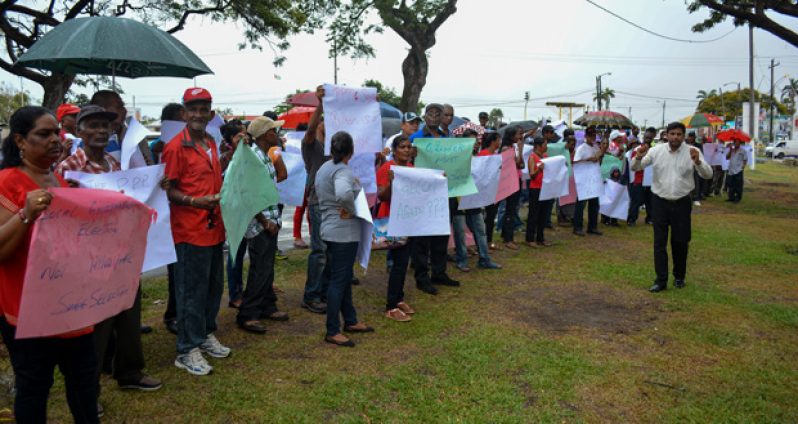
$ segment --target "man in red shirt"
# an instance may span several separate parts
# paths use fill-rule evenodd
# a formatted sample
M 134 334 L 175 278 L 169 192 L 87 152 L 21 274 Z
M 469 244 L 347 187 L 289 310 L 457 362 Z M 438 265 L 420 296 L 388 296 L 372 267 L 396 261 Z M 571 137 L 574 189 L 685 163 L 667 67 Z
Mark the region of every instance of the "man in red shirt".
M 216 320 L 223 291 L 223 244 L 225 236 L 219 204 L 222 179 L 217 147 L 214 140 L 206 131 L 206 126 L 213 116 L 211 94 L 203 88 L 190 88 L 185 91 L 183 98 L 187 127 L 167 143 L 163 150 L 162 160 L 165 164 L 165 174 L 171 184 L 168 194 L 171 208 L 171 223 L 177 259 L 174 269 L 175 291 L 178 325 L 176 366 L 196 375 L 207 375 L 212 369 L 201 353 L 217 358 L 229 357 L 230 349 L 222 345 L 213 334 L 217 328 Z

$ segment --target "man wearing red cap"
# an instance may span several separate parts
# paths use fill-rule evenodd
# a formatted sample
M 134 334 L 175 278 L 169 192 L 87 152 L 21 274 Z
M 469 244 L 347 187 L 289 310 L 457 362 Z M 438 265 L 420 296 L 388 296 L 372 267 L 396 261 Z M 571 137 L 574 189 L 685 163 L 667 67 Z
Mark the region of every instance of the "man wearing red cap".
M 223 244 L 225 236 L 219 204 L 222 181 L 217 147 L 213 139 L 206 131 L 206 126 L 213 116 L 211 94 L 203 88 L 190 88 L 184 92 L 183 100 L 187 127 L 165 145 L 162 156 L 165 167 L 165 174 L 171 184 L 168 194 L 171 208 L 171 223 L 177 257 L 174 267 L 174 280 L 178 328 L 176 366 L 196 375 L 206 375 L 213 370 L 201 353 L 217 358 L 229 357 L 230 349 L 222 345 L 213 334 L 217 328 L 216 320 L 223 291 Z
M 73 104 L 65 103 L 56 108 L 56 117 L 61 127 L 59 135 L 62 143 L 63 150 L 61 160 L 72 154 L 72 150 L 73 140 L 77 138 L 77 116 L 81 109 Z

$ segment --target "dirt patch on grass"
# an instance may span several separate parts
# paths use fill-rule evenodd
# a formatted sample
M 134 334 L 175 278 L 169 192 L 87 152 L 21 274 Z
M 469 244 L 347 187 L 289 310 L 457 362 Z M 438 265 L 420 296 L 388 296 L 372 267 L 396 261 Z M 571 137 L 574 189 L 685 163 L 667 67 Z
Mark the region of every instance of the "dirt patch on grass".
M 521 293 L 516 293 L 508 303 L 514 303 L 510 309 L 515 311 L 515 319 L 547 332 L 565 332 L 577 330 L 597 330 L 603 333 L 622 334 L 640 331 L 651 326 L 664 311 L 660 301 L 643 297 L 631 296 L 625 292 L 607 287 L 587 288 L 575 284 L 556 287 L 540 287 L 531 289 Z

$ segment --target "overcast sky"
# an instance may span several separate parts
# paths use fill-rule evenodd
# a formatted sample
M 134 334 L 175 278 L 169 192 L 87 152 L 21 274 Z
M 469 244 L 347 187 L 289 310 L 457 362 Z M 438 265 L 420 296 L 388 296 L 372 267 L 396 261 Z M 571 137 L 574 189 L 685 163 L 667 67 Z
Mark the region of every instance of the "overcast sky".
M 531 92 L 527 118 L 558 117 L 556 108 L 544 106 L 546 101 L 572 101 L 594 105 L 595 75 L 611 71 L 612 75 L 603 78 L 603 86 L 617 90 L 610 109 L 630 115 L 636 122 L 659 126 L 662 115 L 662 98 L 667 98 L 665 121 L 680 119 L 695 110 L 697 91 L 715 89 L 733 81 L 723 90 L 734 90 L 737 82 L 748 85 L 748 29 L 735 29 L 729 21 L 704 34 L 693 34 L 689 28 L 707 13 L 689 15 L 684 0 L 594 0 L 599 4 L 652 31 L 672 37 L 693 40 L 710 40 L 732 32 L 718 41 L 703 44 L 676 42 L 656 37 L 623 22 L 583 0 L 532 1 L 520 0 L 459 0 L 456 13 L 438 30 L 437 43 L 430 51 L 430 71 L 421 97 L 423 102 L 446 102 L 455 105 L 457 115 L 475 118 L 479 111 L 500 107 L 511 121 L 524 119 L 524 91 Z M 217 107 L 233 109 L 236 113 L 259 114 L 274 107 L 287 93 L 333 81 L 333 60 L 328 58 L 324 34 L 294 36 L 283 67 L 274 69 L 272 51 L 237 51 L 241 28 L 234 24 L 221 25 L 197 17 L 175 36 L 196 52 L 216 74 L 198 77 L 196 84 L 211 90 Z M 339 59 L 339 83 L 358 87 L 365 79 L 376 79 L 402 93 L 401 63 L 406 54 L 406 43 L 388 28 L 385 33 L 368 36 L 376 50 L 376 58 L 361 60 Z M 132 80 L 120 78 L 128 105 L 141 107 L 145 115 L 159 117 L 162 104 L 180 99 L 183 89 L 194 84 L 191 80 L 156 78 Z M 798 79 L 798 50 L 765 31 L 755 30 L 755 86 L 761 91 L 769 90 L 769 62 L 772 57 L 781 63 L 775 72 L 777 80 L 788 75 Z M 28 80 L 22 82 L 35 98 L 41 98 L 41 88 Z M 20 79 L 1 71 L 2 81 L 19 88 Z M 784 19 L 786 26 L 797 28 L 795 20 Z

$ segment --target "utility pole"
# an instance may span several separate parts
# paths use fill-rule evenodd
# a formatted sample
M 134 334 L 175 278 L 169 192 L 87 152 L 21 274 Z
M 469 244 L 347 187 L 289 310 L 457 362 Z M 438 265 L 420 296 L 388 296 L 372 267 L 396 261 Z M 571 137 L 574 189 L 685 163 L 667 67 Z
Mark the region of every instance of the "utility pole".
M 524 114 L 524 120 L 527 120 L 527 107 L 530 99 L 530 95 L 529 91 L 526 91 L 525 94 L 524 101 L 525 99 Z
M 665 122 L 666 104 L 666 100 L 663 100 L 662 113 L 662 123 L 661 125 L 664 129 L 665 127 Z
M 629 110 L 628 117 L 630 121 L 633 121 L 632 116 L 632 108 L 630 105 L 628 108 Z
M 775 106 L 774 83 L 774 68 L 780 65 L 780 63 L 775 63 L 775 59 L 771 59 L 770 70 L 771 81 L 770 88 L 770 97 L 769 116 L 770 114 L 769 123 L 769 142 L 775 142 L 774 125 L 774 110 Z
M 722 87 L 719 88 L 719 89 L 721 104 L 721 111 L 718 115 L 722 117 L 724 117 L 723 119 L 725 120 L 725 103 L 723 98 L 723 94 Z
M 750 22 L 749 25 L 749 107 L 749 116 L 750 128 L 754 154 L 756 150 L 756 140 L 754 136 L 758 131 L 758 119 L 755 123 L 754 102 L 755 102 L 754 85 L 754 49 L 753 26 Z M 755 168 L 756 160 L 753 160 L 750 166 L 753 171 Z
M 337 58 L 337 41 L 335 35 L 333 38 L 333 44 L 334 64 L 334 84 L 338 85 L 338 81 L 337 77 L 338 75 Z
M 596 79 L 596 89 L 597 111 L 601 111 L 602 110 L 602 106 L 601 85 L 601 76 L 597 76 Z

